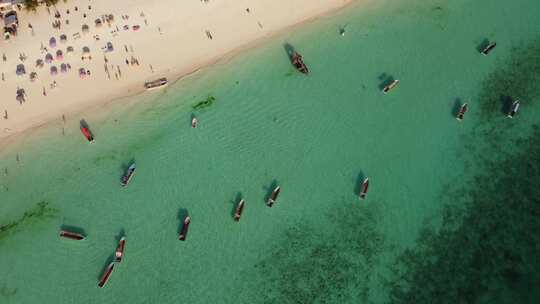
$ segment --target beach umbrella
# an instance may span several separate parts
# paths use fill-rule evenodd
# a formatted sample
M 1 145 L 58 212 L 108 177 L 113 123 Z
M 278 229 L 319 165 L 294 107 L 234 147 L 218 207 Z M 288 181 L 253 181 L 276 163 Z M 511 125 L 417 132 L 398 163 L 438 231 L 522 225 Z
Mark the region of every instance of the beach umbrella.
M 62 63 L 60 67 L 60 72 L 63 73 L 67 72 L 67 65 L 64 63 Z
M 30 75 L 30 81 L 34 82 L 37 78 L 37 73 L 35 72 L 31 72 Z
M 73 53 L 74 49 L 72 46 L 68 46 L 66 50 L 67 55 L 71 55 Z
M 16 70 L 16 74 L 19 76 L 26 74 L 25 68 L 23 64 L 19 64 L 18 66 L 17 64 Z
M 61 43 L 65 43 L 67 40 L 67 36 L 65 34 L 61 34 L 63 35 L 60 35 L 60 41 Z
M 80 68 L 79 70 L 79 74 L 80 78 L 84 79 L 84 77 L 85 79 L 87 74 L 85 69 L 84 68 Z
M 47 53 L 45 57 L 45 62 L 47 63 L 51 63 L 53 60 L 53 55 L 49 53 Z
M 114 22 L 114 16 L 113 14 L 109 14 L 107 17 L 107 22 Z
M 37 59 L 36 62 L 36 67 L 41 68 L 44 66 L 44 61 L 41 59 Z
M 100 20 L 99 18 L 95 20 L 95 26 L 97 27 L 101 27 L 102 25 L 102 23 L 101 18 Z
M 58 74 L 58 70 L 56 66 L 51 66 L 50 70 L 50 74 L 53 76 Z
M 88 33 L 89 29 L 89 26 L 87 24 L 83 24 L 82 27 L 82 32 L 84 33 Z
M 52 48 L 56 47 L 56 39 L 53 37 L 51 37 L 49 41 L 49 46 Z
M 58 60 L 62 60 L 64 58 L 63 53 L 61 50 L 57 50 L 56 55 L 56 59 Z

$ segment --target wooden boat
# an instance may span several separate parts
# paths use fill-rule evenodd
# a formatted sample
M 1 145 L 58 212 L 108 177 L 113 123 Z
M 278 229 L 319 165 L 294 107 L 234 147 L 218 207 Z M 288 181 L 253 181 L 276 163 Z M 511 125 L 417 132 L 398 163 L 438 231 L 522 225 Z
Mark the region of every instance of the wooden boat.
M 121 181 L 121 185 L 123 186 L 127 186 L 134 174 L 136 167 L 135 163 L 132 163 L 127 170 L 125 174 L 122 178 Z
M 102 275 L 98 283 L 99 288 L 100 287 L 103 287 L 106 283 L 110 277 L 111 274 L 114 269 L 115 263 L 113 262 L 111 262 L 108 266 L 105 271 Z
M 496 46 L 497 45 L 496 42 L 492 42 L 494 43 L 491 43 L 484 48 L 481 52 L 482 55 L 487 56 Z
M 518 112 L 520 106 L 520 102 L 521 101 L 517 100 L 515 101 L 514 101 L 508 114 L 507 115 L 508 118 L 513 118 L 516 113 Z
M 234 220 L 238 222 L 240 219 L 242 215 L 245 203 L 245 200 L 243 199 L 241 199 L 236 208 L 236 210 L 234 216 Z
M 197 118 L 193 117 L 191 121 L 191 124 L 192 128 L 197 128 L 198 122 Z
M 270 197 L 267 202 L 267 206 L 272 207 L 274 203 L 275 203 L 277 199 L 281 189 L 280 186 L 276 186 L 273 191 Z
M 92 134 L 88 128 L 86 127 L 80 127 L 81 131 L 85 137 L 90 143 L 94 143 L 94 138 Z
M 308 73 L 309 75 L 309 70 L 302 60 L 302 57 L 299 53 L 295 52 L 294 51 L 291 57 L 291 61 L 294 67 L 300 72 L 307 75 Z
M 367 178 L 365 178 L 362 183 L 361 188 L 359 195 L 360 200 L 361 199 L 365 199 L 368 190 L 369 184 L 369 179 Z
M 179 240 L 184 241 L 185 241 L 186 238 L 188 233 L 190 222 L 191 224 L 191 220 L 189 216 L 187 216 L 184 220 L 184 222 L 182 227 L 181 232 L 179 236 Z
M 462 121 L 465 113 L 466 113 L 468 109 L 468 105 L 469 104 L 465 103 L 462 105 L 461 106 L 457 115 L 456 118 L 458 121 Z
M 388 93 L 391 90 L 397 86 L 399 82 L 400 81 L 396 79 L 394 80 L 389 84 L 384 87 L 382 91 L 383 91 L 384 94 Z
M 147 90 L 149 90 L 157 88 L 162 87 L 168 84 L 168 82 L 167 78 L 162 78 L 152 81 L 145 82 L 145 84 L 144 85 Z
M 60 237 L 66 238 L 74 240 L 84 240 L 85 238 L 86 237 L 82 234 L 77 233 L 63 230 L 61 230 L 60 233 Z
M 121 260 L 122 260 L 125 247 L 125 243 L 126 239 L 124 235 L 119 241 L 115 254 L 115 261 L 117 262 L 121 262 Z

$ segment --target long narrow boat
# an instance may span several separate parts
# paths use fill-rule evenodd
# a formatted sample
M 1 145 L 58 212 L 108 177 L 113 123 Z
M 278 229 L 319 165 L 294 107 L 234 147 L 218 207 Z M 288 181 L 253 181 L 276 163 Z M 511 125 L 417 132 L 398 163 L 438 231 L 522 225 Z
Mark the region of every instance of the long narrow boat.
M 382 92 L 385 94 L 386 94 L 391 90 L 397 86 L 399 82 L 400 81 L 396 79 L 394 80 L 383 88 Z
M 61 230 L 60 233 L 60 237 L 66 238 L 74 240 L 84 240 L 85 238 L 86 237 L 82 234 L 77 233 L 63 230 Z
M 242 215 L 245 203 L 245 200 L 243 199 L 241 199 L 236 208 L 236 210 L 234 216 L 234 220 L 238 222 L 240 219 Z
M 365 178 L 362 183 L 360 189 L 361 189 L 359 194 L 359 198 L 361 199 L 365 199 L 368 190 L 369 184 L 369 179 L 367 178 Z
M 291 61 L 294 67 L 300 72 L 307 75 L 308 73 L 309 75 L 309 70 L 303 61 L 302 57 L 299 53 L 295 52 L 294 51 L 291 57 Z
M 81 125 L 81 131 L 85 137 L 90 143 L 94 143 L 94 138 L 91 132 L 90 131 L 87 127 L 82 127 Z
M 496 42 L 493 42 L 491 43 L 484 48 L 481 52 L 482 55 L 487 56 L 496 46 L 497 45 Z
M 179 236 L 179 240 L 184 241 L 185 241 L 189 230 L 189 226 L 191 222 L 191 219 L 188 215 L 184 220 L 180 235 Z
M 113 262 L 111 262 L 108 266 L 105 271 L 102 275 L 98 283 L 99 288 L 100 287 L 103 287 L 106 283 L 110 277 L 114 269 L 115 263 Z
M 462 121 L 466 112 L 467 112 L 468 108 L 468 105 L 469 104 L 465 103 L 462 105 L 461 106 L 457 115 L 456 118 L 458 121 Z
M 124 235 L 119 241 L 115 254 L 115 261 L 117 262 L 121 262 L 124 254 L 125 245 L 126 239 Z
M 274 203 L 275 203 L 277 199 L 281 189 L 280 186 L 276 186 L 273 191 L 271 195 L 267 201 L 267 205 L 268 207 L 272 207 Z
M 520 106 L 520 102 L 519 100 L 515 100 L 512 105 L 510 110 L 507 115 L 508 118 L 513 118 L 518 111 Z
M 122 178 L 121 181 L 121 185 L 123 186 L 127 186 L 133 176 L 135 172 L 136 167 L 135 163 L 132 163 L 128 168 L 125 174 Z
M 168 84 L 168 82 L 167 78 L 162 78 L 152 81 L 145 82 L 145 84 L 144 85 L 147 90 L 149 90 L 157 88 L 162 87 Z

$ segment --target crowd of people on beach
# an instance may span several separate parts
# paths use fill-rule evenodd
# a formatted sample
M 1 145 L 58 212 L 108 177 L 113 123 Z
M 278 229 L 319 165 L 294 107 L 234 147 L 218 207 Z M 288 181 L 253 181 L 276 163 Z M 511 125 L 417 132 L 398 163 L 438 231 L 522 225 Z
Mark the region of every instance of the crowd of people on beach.
M 55 90 L 63 80 L 58 74 L 69 74 L 72 70 L 72 65 L 82 66 L 76 70 L 80 79 L 86 79 L 93 75 L 89 67 L 85 67 L 85 62 L 91 62 L 95 58 L 90 48 L 99 49 L 99 45 L 105 37 L 108 41 L 105 46 L 101 48 L 104 53 L 104 68 L 107 79 L 111 79 L 113 73 L 116 80 L 120 80 L 123 76 L 119 61 L 116 65 L 106 54 L 115 51 L 112 41 L 123 32 L 139 32 L 142 27 L 138 24 L 129 24 L 130 16 L 126 14 L 121 15 L 121 22 L 115 22 L 114 14 L 103 14 L 96 16 L 93 28 L 84 22 L 93 15 L 92 5 L 85 7 L 76 6 L 61 11 L 53 7 L 47 6 L 46 10 L 52 19 L 51 26 L 51 37 L 48 42 L 39 41 L 41 58 L 35 58 L 35 66 L 27 67 L 31 57 L 20 51 L 16 63 L 16 69 L 15 74 L 19 77 L 28 77 L 29 82 L 35 82 L 39 81 L 44 82 L 41 91 L 42 96 L 46 97 L 49 90 Z M 132 45 L 124 45 L 126 67 L 140 67 L 140 59 L 136 54 Z M 16 90 L 15 99 L 21 106 L 29 99 L 22 83 Z M 89 43 L 81 48 L 80 62 L 73 56 L 76 50 L 70 43 L 76 44 L 78 39 Z M 134 23 L 141 21 L 148 27 L 148 21 L 145 14 L 141 11 L 139 20 L 130 19 Z M 12 59 L 3 51 L 1 61 L 5 64 L 13 63 Z M 33 37 L 35 34 L 35 28 L 29 21 L 28 27 Z M 74 20 L 81 22 L 78 32 L 75 27 L 75 23 L 70 21 L 70 17 Z M 0 80 L 5 81 L 8 75 L 2 71 Z M 61 31 L 63 30 L 72 31 L 71 37 Z M 5 108 L 3 119 L 9 119 Z M 45 81 L 52 78 L 57 78 L 47 83 Z M 104 25 L 108 27 L 103 31 Z M 91 36 L 93 39 L 86 38 Z

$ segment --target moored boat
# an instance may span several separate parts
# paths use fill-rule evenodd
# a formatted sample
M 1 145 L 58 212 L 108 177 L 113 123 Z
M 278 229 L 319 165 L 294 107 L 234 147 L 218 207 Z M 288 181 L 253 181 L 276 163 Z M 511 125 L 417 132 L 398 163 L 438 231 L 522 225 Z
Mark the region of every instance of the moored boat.
M 60 233 L 60 237 L 61 237 L 74 240 L 84 240 L 85 238 L 86 237 L 82 234 L 68 231 L 64 230 L 61 230 Z
M 509 118 L 513 118 L 516 113 L 518 112 L 520 106 L 520 102 L 521 101 L 517 100 L 513 102 L 509 112 L 508 111 L 507 117 Z
M 308 73 L 309 75 L 309 70 L 303 61 L 302 57 L 299 53 L 295 52 L 294 51 L 291 57 L 291 61 L 294 67 L 300 72 L 307 75 Z
M 481 52 L 482 55 L 487 56 L 496 46 L 497 45 L 496 42 L 491 42 L 493 43 L 489 43 Z
M 86 127 L 80 127 L 81 131 L 85 137 L 90 143 L 94 143 L 94 138 L 92 134 L 88 128 Z
M 168 84 L 168 82 L 167 78 L 162 78 L 152 81 L 145 82 L 145 84 L 144 85 L 147 90 L 158 88 L 164 86 Z
M 198 124 L 198 121 L 196 117 L 193 117 L 191 121 L 191 124 L 192 128 L 197 128 Z
M 367 178 L 365 178 L 362 183 L 360 189 L 359 198 L 361 199 L 365 199 L 368 190 L 369 184 L 369 179 Z
M 136 167 L 135 163 L 132 163 L 128 168 L 121 180 L 121 185 L 123 186 L 127 186 L 128 182 L 129 183 L 135 172 Z
M 121 262 L 123 257 L 125 246 L 126 239 L 124 235 L 119 241 L 119 243 L 115 252 L 115 261 L 117 262 Z
M 267 206 L 272 207 L 274 203 L 275 203 L 277 199 L 281 189 L 280 186 L 276 186 L 272 192 L 272 193 L 267 201 Z
M 388 93 L 391 90 L 397 86 L 399 82 L 400 81 L 396 79 L 394 80 L 383 88 L 383 90 L 382 90 L 384 94 Z
M 234 219 L 235 221 L 239 221 L 242 215 L 245 203 L 245 200 L 243 199 L 241 199 L 236 208 L 235 214 L 234 215 Z
M 464 103 L 460 108 L 456 117 L 456 118 L 458 121 L 462 121 L 466 112 L 467 112 L 468 108 L 468 104 L 466 103 Z
M 185 241 L 186 238 L 189 230 L 189 226 L 191 222 L 191 218 L 188 216 L 184 219 L 182 228 L 179 236 L 179 240 L 184 241 Z
M 102 275 L 98 283 L 99 288 L 100 287 L 103 287 L 106 283 L 110 277 L 114 269 L 115 263 L 113 262 L 111 262 L 108 266 L 105 271 Z

